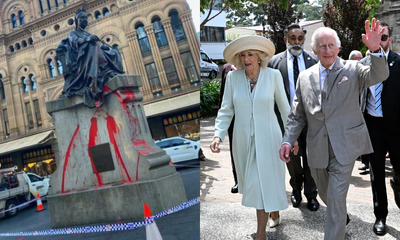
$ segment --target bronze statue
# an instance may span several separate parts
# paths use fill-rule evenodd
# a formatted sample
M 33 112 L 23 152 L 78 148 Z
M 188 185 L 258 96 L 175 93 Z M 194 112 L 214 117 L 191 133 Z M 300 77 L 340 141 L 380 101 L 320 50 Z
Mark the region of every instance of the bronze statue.
M 89 107 L 101 106 L 102 100 L 103 85 L 111 78 L 119 74 L 123 74 L 122 58 L 118 50 L 112 48 L 99 38 L 98 36 L 88 33 L 85 29 L 87 25 L 87 15 L 85 10 L 80 9 L 76 12 L 75 19 L 76 29 L 70 32 L 67 38 L 61 41 L 57 49 L 57 58 L 61 61 L 63 69 L 63 73 L 65 80 L 63 91 L 63 97 L 71 97 L 75 95 L 83 96 L 85 105 Z M 101 48 L 96 42 L 102 42 Z

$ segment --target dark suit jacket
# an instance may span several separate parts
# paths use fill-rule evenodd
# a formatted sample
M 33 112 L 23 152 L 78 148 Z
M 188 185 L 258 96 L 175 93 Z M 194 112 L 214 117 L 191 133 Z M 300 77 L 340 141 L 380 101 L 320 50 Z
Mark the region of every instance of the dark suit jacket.
M 400 55 L 392 50 L 389 50 L 388 62 L 387 61 L 390 73 L 389 77 L 383 82 L 383 88 L 381 96 L 382 108 L 383 115 L 384 121 L 386 128 L 394 132 L 400 132 L 400 68 Z M 367 102 L 368 96 L 370 93 L 369 89 L 362 91 L 361 94 L 361 104 L 362 110 L 364 110 Z M 370 65 L 370 57 L 368 56 L 359 62 L 365 65 Z
M 277 69 L 281 72 L 283 79 L 285 90 L 287 97 L 289 103 L 290 99 L 290 90 L 288 73 L 287 62 L 287 50 L 275 55 L 268 63 L 268 67 L 272 68 Z M 312 52 L 304 50 L 303 53 L 304 60 L 306 69 L 307 69 L 315 64 L 319 61 L 317 57 Z M 282 132 L 283 134 L 284 130 L 282 120 L 281 121 L 280 113 L 276 105 L 275 106 L 275 112 L 277 116 Z

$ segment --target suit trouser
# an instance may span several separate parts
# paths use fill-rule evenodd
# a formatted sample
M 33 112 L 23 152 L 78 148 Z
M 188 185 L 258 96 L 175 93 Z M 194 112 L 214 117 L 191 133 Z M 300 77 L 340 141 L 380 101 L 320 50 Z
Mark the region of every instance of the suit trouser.
M 237 176 L 234 161 L 233 153 L 232 149 L 233 141 L 233 133 L 235 117 L 233 117 L 230 125 L 228 129 L 229 144 L 230 150 L 231 161 L 232 171 L 234 178 L 235 184 L 237 184 Z
M 397 132 L 395 133 L 385 127 L 384 120 L 382 117 L 375 117 L 365 114 L 365 118 L 371 141 L 374 151 L 370 156 L 370 174 L 373 197 L 374 214 L 376 218 L 385 218 L 388 214 L 388 208 L 387 193 L 385 179 L 386 171 L 385 167 L 386 161 L 386 153 L 389 152 L 390 160 L 394 170 L 395 180 L 400 181 L 400 139 Z
M 317 187 L 313 178 L 311 175 L 310 169 L 308 165 L 306 150 L 306 131 L 302 131 L 298 139 L 299 149 L 299 153 L 301 153 L 302 160 L 300 157 L 300 154 L 296 155 L 292 152 L 290 152 L 290 161 L 286 164 L 290 176 L 290 180 L 289 182 L 293 190 L 301 191 L 303 183 L 304 181 L 304 194 L 308 199 L 312 198 L 316 198 L 318 193 L 317 191 Z M 303 166 L 301 165 L 303 161 Z
M 350 180 L 355 161 L 348 165 L 341 165 L 337 160 L 333 152 L 330 142 L 328 140 L 330 160 L 326 169 L 311 168 L 311 173 L 316 183 L 319 190 L 319 195 L 327 207 L 327 212 L 325 229 L 324 240 L 340 240 L 345 239 L 346 227 L 347 214 L 346 199 L 349 187 Z

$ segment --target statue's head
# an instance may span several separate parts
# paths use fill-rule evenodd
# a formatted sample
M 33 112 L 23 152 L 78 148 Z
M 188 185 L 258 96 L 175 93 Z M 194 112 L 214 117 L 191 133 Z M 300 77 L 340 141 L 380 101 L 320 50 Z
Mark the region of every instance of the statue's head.
M 75 18 L 75 22 L 76 28 L 77 30 L 78 26 L 82 28 L 83 29 L 85 29 L 87 25 L 87 17 L 86 10 L 84 9 L 79 9 L 76 11 Z

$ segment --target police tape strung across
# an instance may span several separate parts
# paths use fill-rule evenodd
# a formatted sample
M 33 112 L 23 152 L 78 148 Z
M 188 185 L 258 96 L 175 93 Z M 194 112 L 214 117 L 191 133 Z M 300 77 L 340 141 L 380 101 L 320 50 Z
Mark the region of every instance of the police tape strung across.
M 27 202 L 25 202 L 21 204 L 8 209 L 4 210 L 0 212 L 0 215 L 6 212 L 22 207 L 31 203 L 37 200 L 38 199 L 34 198 Z
M 73 234 L 92 233 L 103 232 L 120 231 L 131 230 L 150 224 L 154 222 L 154 220 L 173 213 L 178 212 L 194 205 L 200 203 L 200 196 L 171 208 L 158 213 L 151 217 L 145 219 L 145 221 L 140 222 L 136 222 L 122 223 L 101 225 L 95 226 L 77 227 L 71 228 L 53 229 L 47 230 L 33 231 L 29 231 L 9 233 L 0 233 L 0 236 L 36 236 L 62 235 Z M 26 203 L 33 202 L 32 200 Z

